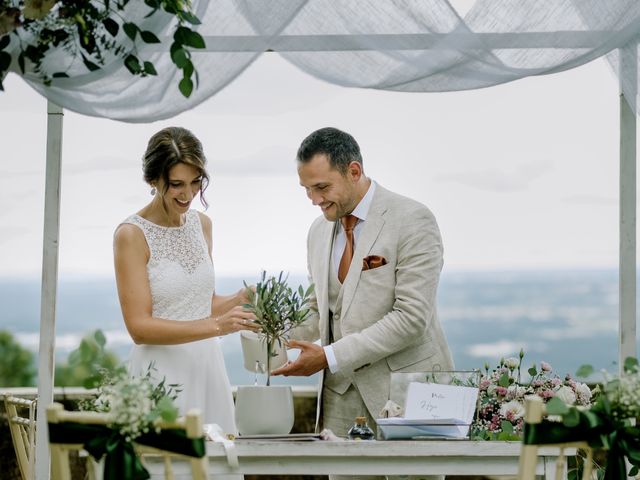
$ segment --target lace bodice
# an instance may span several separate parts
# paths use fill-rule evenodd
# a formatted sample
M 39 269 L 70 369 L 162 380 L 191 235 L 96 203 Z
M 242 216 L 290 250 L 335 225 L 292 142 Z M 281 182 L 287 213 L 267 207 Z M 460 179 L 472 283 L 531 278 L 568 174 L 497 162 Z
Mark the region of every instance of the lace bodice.
M 152 298 L 153 317 L 175 320 L 192 320 L 208 317 L 211 313 L 211 301 L 215 286 L 214 268 L 208 252 L 207 244 L 203 234 L 201 223 L 197 212 L 191 210 L 187 212 L 185 224 L 179 227 L 161 227 L 137 215 L 130 216 L 123 222 L 138 226 L 143 232 L 150 251 L 150 257 L 147 268 Z

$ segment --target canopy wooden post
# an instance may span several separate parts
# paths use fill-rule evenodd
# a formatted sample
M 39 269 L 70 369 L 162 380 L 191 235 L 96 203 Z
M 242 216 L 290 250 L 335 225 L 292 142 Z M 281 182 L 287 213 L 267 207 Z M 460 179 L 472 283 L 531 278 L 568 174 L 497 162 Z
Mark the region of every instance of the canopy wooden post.
M 622 371 L 626 357 L 636 357 L 636 216 L 636 143 L 637 137 L 635 108 L 637 96 L 637 70 L 638 66 L 637 51 L 637 42 L 620 49 L 620 78 L 623 78 L 623 72 L 630 74 L 628 86 L 633 90 L 627 93 L 627 97 L 621 92 L 620 97 L 620 212 L 619 237 L 620 241 L 619 270 L 619 370 Z
M 41 298 L 41 310 L 38 366 L 38 394 L 36 436 L 36 479 L 47 480 L 50 475 L 50 457 L 48 445 L 48 434 L 46 409 L 53 400 L 53 391 L 55 360 L 55 328 L 58 270 L 61 168 L 62 133 L 63 129 L 63 109 L 50 101 L 47 104 L 48 119 L 47 124 L 47 138 L 45 196 Z

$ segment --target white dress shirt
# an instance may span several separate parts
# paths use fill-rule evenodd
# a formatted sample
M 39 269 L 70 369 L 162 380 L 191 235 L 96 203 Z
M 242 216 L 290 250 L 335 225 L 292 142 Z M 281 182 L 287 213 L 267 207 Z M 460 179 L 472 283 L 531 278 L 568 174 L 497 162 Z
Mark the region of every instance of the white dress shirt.
M 358 220 L 354 228 L 354 251 L 361 231 L 371 205 L 372 200 L 376 189 L 376 183 L 372 181 L 366 193 L 350 215 L 357 216 Z M 340 262 L 346 243 L 346 237 L 341 222 L 337 220 L 336 236 L 333 243 L 332 259 L 334 263 L 334 270 L 338 272 Z M 327 361 L 329 370 L 333 373 L 339 372 L 339 367 L 331 345 L 327 345 L 323 347 Z

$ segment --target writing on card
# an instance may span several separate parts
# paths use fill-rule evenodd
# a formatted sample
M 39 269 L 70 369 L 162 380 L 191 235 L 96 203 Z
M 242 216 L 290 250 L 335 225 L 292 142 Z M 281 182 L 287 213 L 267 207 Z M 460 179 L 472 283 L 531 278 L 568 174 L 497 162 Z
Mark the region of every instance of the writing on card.
M 468 424 L 472 422 L 477 400 L 478 388 L 453 385 L 448 385 L 429 383 L 411 382 L 408 386 L 405 408 L 405 419 L 441 420 L 446 419 L 456 420 Z

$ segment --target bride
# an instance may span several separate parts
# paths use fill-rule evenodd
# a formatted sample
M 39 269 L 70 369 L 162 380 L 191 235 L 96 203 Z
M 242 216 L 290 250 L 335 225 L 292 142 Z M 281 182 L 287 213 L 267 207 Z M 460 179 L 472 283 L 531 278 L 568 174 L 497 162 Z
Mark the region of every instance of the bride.
M 204 194 L 208 180 L 201 143 L 189 130 L 177 127 L 168 127 L 151 136 L 143 160 L 144 179 L 151 187 L 152 201 L 122 222 L 114 233 L 114 257 L 118 293 L 125 324 L 135 344 L 131 353 L 129 369 L 132 374 L 144 374 L 152 361 L 159 379 L 165 378 L 167 384 L 180 384 L 181 391 L 176 401 L 180 414 L 185 414 L 189 409 L 196 408 L 202 412 L 204 423 L 218 423 L 226 433 L 236 434 L 231 390 L 218 337 L 242 330 L 258 331 L 253 322 L 255 316 L 240 305 L 247 302 L 244 289 L 230 296 L 217 295 L 214 286 L 214 269 L 212 259 L 212 222 L 206 215 L 190 209 L 192 200 L 199 194 L 202 205 L 207 206 Z

